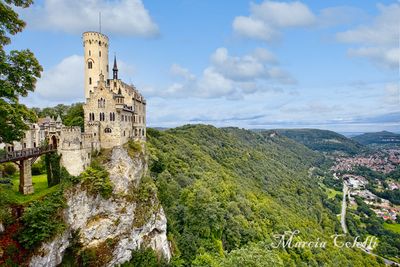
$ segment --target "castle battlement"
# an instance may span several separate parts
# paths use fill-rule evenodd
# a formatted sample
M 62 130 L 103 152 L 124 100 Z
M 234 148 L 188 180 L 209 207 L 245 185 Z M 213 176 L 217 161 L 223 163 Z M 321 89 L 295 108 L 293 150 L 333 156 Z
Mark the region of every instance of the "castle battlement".
M 109 37 L 104 34 L 97 32 L 91 31 L 87 31 L 82 34 L 84 41 L 100 41 L 98 40 L 102 41 L 108 45 L 108 43 Z
M 81 128 L 78 126 L 63 126 L 61 129 L 62 132 L 67 133 L 71 133 L 76 132 L 81 133 Z

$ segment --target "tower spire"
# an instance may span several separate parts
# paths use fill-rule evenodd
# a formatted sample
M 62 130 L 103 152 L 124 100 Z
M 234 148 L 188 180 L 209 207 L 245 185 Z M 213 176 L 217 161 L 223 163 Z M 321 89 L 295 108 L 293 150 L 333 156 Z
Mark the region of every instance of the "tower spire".
M 114 59 L 113 74 L 113 79 L 118 79 L 118 70 L 116 58 L 116 56 L 114 53 Z

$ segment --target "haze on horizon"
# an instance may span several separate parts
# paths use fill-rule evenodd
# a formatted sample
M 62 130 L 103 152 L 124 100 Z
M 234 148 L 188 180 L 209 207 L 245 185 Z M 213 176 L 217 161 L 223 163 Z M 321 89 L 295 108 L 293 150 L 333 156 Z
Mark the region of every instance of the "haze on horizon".
M 83 101 L 83 51 L 81 37 L 82 32 L 90 30 L 99 31 L 98 16 L 100 10 L 102 15 L 102 32 L 110 37 L 110 61 L 115 51 L 122 79 L 135 85 L 147 97 L 148 109 L 148 126 L 173 127 L 189 123 L 203 123 L 218 126 L 235 126 L 252 129 L 257 128 L 316 128 L 333 130 L 337 132 L 369 132 L 386 130 L 400 133 L 400 99 L 399 70 L 400 50 L 399 45 L 400 1 L 268 1 L 190 1 L 176 0 L 170 1 L 142 0 L 38 0 L 33 7 L 18 11 L 27 24 L 26 30 L 14 37 L 12 42 L 6 49 L 30 48 L 44 67 L 44 71 L 35 92 L 21 101 L 29 106 L 44 107 Z

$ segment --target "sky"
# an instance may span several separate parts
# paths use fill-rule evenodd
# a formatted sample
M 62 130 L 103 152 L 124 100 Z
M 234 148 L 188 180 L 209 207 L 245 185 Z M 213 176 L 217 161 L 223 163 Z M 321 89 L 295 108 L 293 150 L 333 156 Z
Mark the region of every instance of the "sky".
M 365 132 L 386 130 L 400 132 L 400 47 L 400 1 L 369 1 L 329 0 L 321 1 L 173 0 L 167 1 L 147 0 L 37 0 L 30 8 L 16 10 L 27 23 L 25 30 L 13 37 L 8 49 L 31 49 L 44 69 L 35 91 L 20 101 L 31 107 L 43 107 L 84 101 L 82 32 L 87 31 L 99 31 L 99 12 L 101 12 L 101 32 L 109 36 L 110 44 L 109 59 L 116 53 L 121 79 L 130 84 L 134 84 L 147 99 L 147 122 L 150 127 L 173 127 L 190 123 L 197 123 L 248 128 L 316 128 L 333 130 L 339 132 Z

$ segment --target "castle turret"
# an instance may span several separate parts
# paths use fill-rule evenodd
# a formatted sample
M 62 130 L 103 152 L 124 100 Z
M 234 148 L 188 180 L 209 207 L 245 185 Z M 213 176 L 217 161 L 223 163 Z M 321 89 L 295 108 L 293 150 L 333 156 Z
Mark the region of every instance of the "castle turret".
M 109 76 L 108 55 L 108 37 L 102 33 L 96 32 L 83 32 L 84 59 L 85 79 L 84 83 L 85 99 L 89 98 L 90 93 L 97 84 L 97 82 L 99 79 L 99 75 L 103 74 L 107 80 Z
M 118 79 L 118 69 L 117 65 L 116 56 L 114 56 L 114 60 L 113 73 L 113 79 Z

